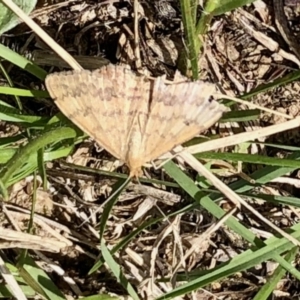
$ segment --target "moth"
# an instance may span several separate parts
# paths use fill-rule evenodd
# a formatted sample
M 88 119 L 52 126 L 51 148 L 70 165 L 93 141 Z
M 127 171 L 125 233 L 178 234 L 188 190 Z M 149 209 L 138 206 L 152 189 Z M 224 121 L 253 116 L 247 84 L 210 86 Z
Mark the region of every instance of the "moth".
M 192 138 L 210 127 L 219 120 L 226 109 L 223 105 L 212 99 L 211 95 L 216 92 L 215 85 L 207 82 L 199 81 L 189 82 L 181 80 L 171 84 L 167 83 L 164 76 L 153 79 L 137 75 L 126 65 L 108 65 L 102 68 L 92 71 L 86 70 L 61 72 L 48 75 L 45 82 L 48 91 L 61 111 L 75 124 L 115 157 L 126 163 L 130 169 L 130 177 L 138 177 L 141 173 L 141 169 L 144 164 L 153 160 Z

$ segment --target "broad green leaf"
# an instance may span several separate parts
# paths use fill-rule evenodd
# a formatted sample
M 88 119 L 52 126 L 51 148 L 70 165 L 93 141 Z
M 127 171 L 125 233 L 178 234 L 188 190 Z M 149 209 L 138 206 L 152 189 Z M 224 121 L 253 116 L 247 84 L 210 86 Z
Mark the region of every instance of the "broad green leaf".
M 7 31 L 11 29 L 20 23 L 20 19 L 7 7 L 0 1 L 0 35 Z M 17 5 L 27 14 L 28 14 L 34 9 L 37 2 L 37 0 L 13 0 L 13 2 Z

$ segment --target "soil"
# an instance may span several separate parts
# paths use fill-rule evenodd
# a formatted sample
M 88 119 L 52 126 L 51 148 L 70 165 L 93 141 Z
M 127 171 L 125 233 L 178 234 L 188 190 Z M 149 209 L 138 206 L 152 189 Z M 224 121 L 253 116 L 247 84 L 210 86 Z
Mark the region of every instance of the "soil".
M 98 148 L 93 141 L 88 139 L 75 147 L 75 151 L 66 160 L 57 160 L 47 164 L 48 188 L 44 193 L 41 182 L 37 194 L 35 233 L 45 239 L 61 241 L 58 247 L 50 243 L 51 252 L 43 251 L 44 255 L 64 271 L 66 275 L 59 275 L 45 263 L 44 267 L 53 281 L 65 295 L 74 297 L 105 293 L 126 297 L 127 293 L 108 268 L 103 266 L 91 275 L 87 276 L 99 254 L 99 220 L 102 212 L 101 208 L 118 179 L 73 168 L 70 164 L 90 167 L 103 171 L 116 171 L 127 174 L 127 168 L 103 150 Z M 205 39 L 205 48 L 199 62 L 201 66 L 201 79 L 217 83 L 222 93 L 233 96 L 240 96 L 263 84 L 271 82 L 300 67 L 300 63 L 289 49 L 276 29 L 271 3 L 258 1 L 260 5 L 252 4 L 213 19 Z M 201 241 L 201 236 L 212 221 L 211 216 L 203 209 L 197 208 L 169 220 L 163 220 L 144 230 L 115 256 L 124 273 L 142 297 L 148 300 L 173 289 L 172 282 L 151 284 L 151 279 L 159 276 L 172 277 L 175 266 L 181 261 L 182 255 L 194 248 L 185 260 L 186 268 L 180 267 L 178 272 L 210 268 L 249 248 L 249 244 L 224 226 L 207 239 Z M 109 63 L 125 63 L 137 70 L 137 63 L 135 55 L 133 7 L 129 1 L 71 1 L 40 2 L 32 15 L 36 22 L 87 69 L 99 68 Z M 149 75 L 173 77 L 177 67 L 179 57 L 185 47 L 179 0 L 140 1 L 139 40 L 141 64 L 140 68 Z M 175 211 L 194 201 L 180 189 L 160 183 L 142 185 L 133 182 L 122 194 L 112 210 L 106 229 L 104 237 L 110 248 L 146 221 Z M 31 59 L 49 72 L 67 69 L 67 65 L 24 25 L 20 25 L 1 37 L 2 42 L 19 53 Z M 198 292 L 193 299 L 213 299 L 209 297 L 224 297 L 228 299 L 250 299 L 259 287 L 261 278 L 265 277 L 266 270 L 275 266 L 271 261 L 245 273 L 240 277 L 232 277 Z M 254 103 L 294 116 L 299 116 L 300 86 L 297 81 L 259 94 L 253 98 Z M 21 230 L 27 229 L 33 191 L 33 177 L 31 176 L 13 185 L 10 190 L 10 202 L 7 208 Z M 244 131 L 282 122 L 279 118 L 263 112 L 258 119 L 249 122 L 226 124 L 214 131 L 229 134 Z M 281 227 L 292 225 L 294 221 L 294 212 L 272 204 L 252 202 L 261 213 L 271 212 L 270 217 Z M 38 102 L 27 100 L 23 104 L 27 113 L 43 116 L 53 115 L 59 111 L 52 102 L 46 99 Z M 11 66 L 11 75 L 17 87 L 44 88 L 42 83 Z M 278 141 L 293 145 L 299 144 L 300 138 L 298 129 L 269 138 L 268 142 Z M 280 299 L 295 297 L 295 282 L 290 277 L 275 291 Z M 273 195 L 297 195 L 298 189 L 287 185 L 261 187 Z M 1 137 L 12 136 L 23 130 L 17 126 L 1 122 Z M 246 151 L 253 154 L 268 153 L 279 158 L 288 154 L 258 147 Z M 300 24 L 298 12 L 287 7 L 287 12 L 295 30 L 299 29 Z M 172 181 L 161 170 L 155 171 L 146 172 L 146 177 Z M 219 176 L 228 184 L 239 177 L 222 171 L 220 167 Z M 89 224 L 79 227 L 86 218 L 94 215 Z M 11 228 L 6 218 L 2 223 L 3 228 Z M 270 49 L 271 40 L 277 46 L 275 51 Z M 245 172 L 250 174 L 253 166 L 248 165 Z M 190 176 L 196 180 L 197 175 L 189 169 Z M 71 278 L 73 283 L 66 283 L 67 275 Z M 236 106 L 237 110 L 246 109 L 242 106 Z M 289 175 L 298 179 L 298 173 Z M 250 227 L 257 225 L 248 220 Z M 198 16 L 203 11 L 199 5 Z M 95 216 L 93 211 L 101 209 Z M 38 256 L 37 261 L 42 262 L 42 258 Z

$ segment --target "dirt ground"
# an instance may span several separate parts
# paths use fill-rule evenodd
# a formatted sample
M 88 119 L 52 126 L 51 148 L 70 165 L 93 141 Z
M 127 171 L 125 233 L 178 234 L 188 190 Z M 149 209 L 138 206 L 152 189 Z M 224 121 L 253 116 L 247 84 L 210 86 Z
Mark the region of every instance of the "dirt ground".
M 48 269 L 51 278 L 63 293 L 74 296 L 96 294 L 100 292 L 109 292 L 125 297 L 127 293 L 105 266 L 90 276 L 86 276 L 99 254 L 99 229 L 97 219 L 101 213 L 94 217 L 89 225 L 78 227 L 82 222 L 104 203 L 116 180 L 111 177 L 73 169 L 68 163 L 91 167 L 104 171 L 118 171 L 127 175 L 127 168 L 113 159 L 107 152 L 98 149 L 94 142 L 88 139 L 75 147 L 74 153 L 65 160 L 54 161 L 47 164 L 49 187 L 47 193 L 38 188 L 36 212 L 41 217 L 35 233 L 45 238 L 55 237 L 63 244 L 45 245 L 39 250 L 66 245 L 60 253 L 42 252 L 61 269 L 75 282 L 73 287 L 52 270 Z M 221 92 L 234 97 L 250 92 L 258 86 L 275 80 L 292 71 L 299 69 L 300 62 L 288 48 L 275 26 L 272 8 L 269 2 L 256 1 L 261 4 L 251 5 L 214 18 L 205 40 L 205 49 L 199 61 L 201 68 L 201 79 L 218 83 Z M 233 232 L 224 227 L 215 232 L 208 240 L 199 242 L 199 237 L 214 220 L 204 209 L 196 208 L 169 221 L 163 220 L 144 230 L 123 250 L 116 256 L 123 272 L 130 277 L 130 281 L 146 300 L 173 289 L 171 283 L 155 283 L 155 288 L 150 292 L 150 277 L 172 276 L 173 268 L 190 249 L 195 247 L 185 260 L 185 270 L 204 269 L 225 261 L 231 256 L 248 249 L 249 245 Z M 95 69 L 110 63 L 126 63 L 136 69 L 132 4 L 126 1 L 80 1 L 70 0 L 45 3 L 40 1 L 32 16 L 61 46 L 74 56 L 84 68 Z M 147 0 L 140 2 L 139 43 L 142 69 L 153 77 L 165 74 L 169 79 L 174 76 L 180 55 L 185 48 L 179 1 Z M 145 221 L 171 213 L 192 202 L 191 198 L 179 188 L 162 184 L 144 185 L 133 183 L 122 194 L 114 207 L 106 229 L 105 239 L 111 247 L 134 230 Z M 3 43 L 29 58 L 50 72 L 69 67 L 23 24 L 1 37 Z M 210 286 L 207 290 L 200 291 L 192 299 L 251 299 L 267 269 L 274 266 L 269 261 L 266 266 L 261 265 L 257 268 Z M 287 85 L 278 87 L 254 97 L 254 103 L 294 116 L 299 116 L 300 86 L 297 81 Z M 27 228 L 28 214 L 23 209 L 30 209 L 33 177 L 29 177 L 14 185 L 10 191 L 11 204 L 7 205 L 21 229 Z M 213 133 L 229 134 L 252 130 L 259 127 L 281 122 L 280 118 L 267 113 L 262 113 L 260 119 L 242 123 L 221 124 L 213 129 Z M 28 113 L 47 116 L 59 112 L 53 103 L 45 101 L 34 103 L 28 101 L 24 105 Z M 255 203 L 256 209 L 263 214 L 272 210 L 282 216 L 279 226 L 293 223 L 291 211 L 286 211 L 283 217 L 281 208 L 269 203 Z M 279 142 L 290 145 L 299 145 L 300 138 L 298 129 L 271 137 L 268 142 Z M 297 283 L 288 277 L 278 292 L 278 299 L 292 298 L 297 292 Z M 41 83 L 13 68 L 12 75 L 21 86 L 42 88 Z M 295 32 L 300 30 L 300 22 L 297 10 L 286 8 Z M 14 135 L 19 129 L 2 122 L 2 137 Z M 146 177 L 172 181 L 160 170 L 146 172 Z M 289 186 L 280 186 L 280 193 L 297 196 L 299 189 Z M 218 175 L 227 184 L 237 179 L 235 175 L 220 171 Z M 248 153 L 260 154 L 270 150 L 253 146 Z M 250 173 L 258 166 L 247 165 L 245 173 Z M 270 50 L 270 41 L 278 45 L 275 51 Z M 269 155 L 278 156 L 287 154 L 272 151 Z M 195 172 L 189 171 L 191 178 L 197 179 Z M 271 194 L 278 186 L 268 186 Z M 297 179 L 299 174 L 290 174 Z M 176 240 L 181 239 L 180 248 Z M 36 259 L 42 264 L 42 257 Z M 201 6 L 197 12 L 201 15 Z M 185 271 L 182 266 L 178 271 Z M 237 109 L 245 109 L 242 105 Z

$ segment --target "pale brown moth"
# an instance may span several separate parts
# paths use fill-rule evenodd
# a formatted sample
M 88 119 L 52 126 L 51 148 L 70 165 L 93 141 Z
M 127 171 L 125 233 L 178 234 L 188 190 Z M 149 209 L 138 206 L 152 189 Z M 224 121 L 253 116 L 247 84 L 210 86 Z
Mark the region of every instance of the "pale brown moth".
M 125 162 L 130 167 L 130 177 L 139 176 L 143 165 L 148 162 L 152 161 L 175 147 L 189 140 L 201 132 L 207 129 L 220 119 L 226 108 L 216 101 L 211 99 L 211 95 L 216 92 L 214 84 L 201 81 L 167 84 L 164 77 L 159 77 L 153 80 L 145 77 L 137 75 L 126 66 L 109 65 L 94 71 L 83 70 L 55 73 L 47 76 L 45 83 L 50 94 L 61 111 L 75 124 L 115 157 Z

